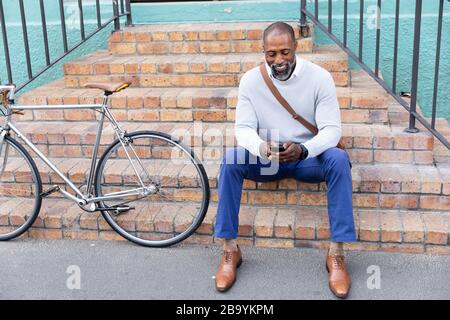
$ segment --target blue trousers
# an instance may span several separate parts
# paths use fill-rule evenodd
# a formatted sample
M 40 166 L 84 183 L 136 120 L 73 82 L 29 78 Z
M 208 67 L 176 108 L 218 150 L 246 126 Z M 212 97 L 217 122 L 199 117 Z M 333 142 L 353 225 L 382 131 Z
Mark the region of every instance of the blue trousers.
M 219 238 L 234 239 L 238 237 L 239 213 L 244 178 L 259 182 L 266 182 L 278 180 L 285 178 L 294 178 L 300 181 L 311 183 L 327 182 L 328 213 L 330 226 L 330 240 L 336 242 L 351 242 L 356 241 L 352 205 L 352 188 L 351 165 L 347 153 L 338 148 L 330 148 L 318 156 L 301 161 L 297 161 L 286 163 L 280 163 L 259 158 L 251 154 L 245 149 L 241 147 L 227 149 L 221 165 L 218 186 L 219 199 L 215 227 L 215 236 Z

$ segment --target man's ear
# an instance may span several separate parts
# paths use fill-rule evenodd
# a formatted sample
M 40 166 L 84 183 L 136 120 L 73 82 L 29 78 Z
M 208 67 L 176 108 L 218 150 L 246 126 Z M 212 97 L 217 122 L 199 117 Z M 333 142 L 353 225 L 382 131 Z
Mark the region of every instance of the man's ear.
M 296 52 L 298 44 L 298 42 L 296 38 L 293 45 L 294 47 L 294 52 Z

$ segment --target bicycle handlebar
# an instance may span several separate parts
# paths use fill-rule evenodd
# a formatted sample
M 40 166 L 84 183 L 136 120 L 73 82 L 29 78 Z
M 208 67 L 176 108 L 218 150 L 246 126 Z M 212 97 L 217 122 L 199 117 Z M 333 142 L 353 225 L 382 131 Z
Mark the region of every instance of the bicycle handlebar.
M 14 101 L 15 89 L 16 88 L 15 85 L 0 85 L 0 93 L 6 92 L 6 98 L 10 101 Z

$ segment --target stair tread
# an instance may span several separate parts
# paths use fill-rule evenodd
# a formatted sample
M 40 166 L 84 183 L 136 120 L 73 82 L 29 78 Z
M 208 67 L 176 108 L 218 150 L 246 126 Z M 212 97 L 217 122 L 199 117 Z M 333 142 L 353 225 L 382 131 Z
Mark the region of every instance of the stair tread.
M 354 209 L 355 229 L 359 241 L 381 242 L 417 243 L 447 245 L 449 231 L 450 213 L 400 210 Z M 280 206 L 270 206 L 260 207 L 241 205 L 239 228 L 239 236 L 270 238 L 324 240 L 329 238 L 329 227 L 327 209 L 299 206 L 295 208 L 284 208 Z M 58 229 L 67 228 L 66 223 L 72 223 L 71 228 L 82 229 L 89 229 L 97 231 L 111 230 L 99 214 L 86 213 L 68 200 L 47 198 L 44 202 L 40 214 L 33 227 L 52 229 Z M 164 214 L 154 216 L 153 226 L 170 218 L 171 223 L 170 228 L 175 228 L 179 221 L 176 217 L 191 209 L 194 209 L 194 205 L 186 202 L 182 204 L 166 204 L 158 203 L 161 207 L 158 212 L 164 212 Z M 9 210 L 0 210 L 0 217 L 21 215 L 19 207 L 28 200 L 19 199 L 1 198 L 0 204 Z M 211 205 L 201 227 L 197 230 L 197 234 L 212 235 L 217 207 Z M 145 212 L 139 212 L 137 218 L 135 218 L 136 226 L 140 219 L 145 218 Z M 139 209 L 139 203 L 135 206 Z
M 190 94 L 201 97 L 214 97 L 237 98 L 238 94 L 238 87 L 210 87 L 206 88 L 190 87 L 176 88 L 178 87 L 158 88 L 129 87 L 125 90 L 118 93 L 112 97 L 120 96 L 133 97 L 158 97 L 164 94 L 171 96 L 176 95 Z M 64 80 L 60 79 L 23 94 L 20 99 L 24 97 L 35 97 L 41 95 L 54 97 L 77 96 L 81 95 L 88 96 L 100 97 L 104 94 L 99 90 L 95 89 L 75 88 L 65 87 Z M 374 87 L 369 83 L 370 79 L 361 78 L 361 80 L 352 81 L 352 86 L 348 87 L 336 87 L 337 98 L 365 95 L 364 97 L 383 99 L 384 103 L 380 103 L 379 108 L 387 109 L 387 103 L 388 95 L 384 89 L 380 87 Z M 354 70 L 349 73 L 353 74 Z
M 65 64 L 65 69 L 67 73 L 67 67 L 76 64 L 84 65 L 107 64 L 124 64 L 128 63 L 133 64 L 140 64 L 149 63 L 161 65 L 171 63 L 230 63 L 237 62 L 241 63 L 248 62 L 255 62 L 259 63 L 263 58 L 262 53 L 228 53 L 222 54 L 218 53 L 212 54 L 197 53 L 193 54 L 171 54 L 163 55 L 151 54 L 141 55 L 137 54 L 127 55 L 115 55 L 105 50 L 101 50 L 86 55 L 71 61 Z M 318 47 L 314 53 L 296 53 L 301 57 L 310 61 L 319 63 L 323 61 L 346 62 L 334 65 L 332 71 L 347 71 L 347 55 L 342 51 L 337 51 L 332 47 L 324 48 Z
M 88 133 L 94 133 L 97 123 L 96 121 L 15 121 L 18 128 L 25 133 L 30 133 L 32 132 L 56 134 L 77 134 L 82 135 Z M 427 131 L 421 131 L 412 135 L 405 132 L 403 127 L 374 124 L 350 124 L 344 123 L 342 126 L 342 133 L 343 137 L 371 137 L 375 136 L 382 137 L 408 137 L 411 139 L 432 137 L 431 133 Z M 125 129 L 129 128 L 135 130 L 155 130 L 170 133 L 172 129 L 187 129 L 191 131 L 195 129 L 195 123 L 191 121 L 187 122 L 150 122 L 128 121 L 120 121 L 120 123 Z M 204 134 L 206 130 L 215 129 L 222 130 L 223 133 L 234 128 L 234 122 L 214 122 L 202 123 L 202 131 L 198 134 Z M 111 123 L 105 123 L 104 132 L 106 135 L 113 134 Z
M 131 33 L 154 32 L 169 32 L 174 31 L 191 32 L 199 31 L 201 32 L 206 30 L 211 31 L 223 31 L 250 30 L 264 30 L 271 22 L 242 22 L 238 21 L 236 22 L 230 22 L 210 23 L 206 22 L 196 23 L 188 23 L 178 24 L 170 23 L 166 24 L 162 23 L 154 24 L 137 25 L 130 27 L 125 27 L 120 33 Z M 298 29 L 298 21 L 285 21 L 290 25 Z
M 429 184 L 433 183 L 448 184 L 450 177 L 450 167 L 441 165 L 437 166 L 431 165 L 394 164 L 352 164 L 352 177 L 354 182 L 376 182 L 380 184 L 387 183 L 393 184 L 397 182 L 414 182 L 422 184 Z M 81 158 L 77 157 L 67 158 L 47 157 L 62 171 L 71 175 L 78 175 L 83 174 L 88 175 L 91 162 L 91 158 Z M 220 159 L 217 162 L 212 164 L 208 161 L 203 164 L 210 180 L 215 182 L 218 178 L 219 174 Z M 171 177 L 189 177 L 190 172 L 185 172 L 186 168 L 184 165 L 175 165 L 168 171 L 164 171 L 164 176 Z M 40 172 L 46 174 L 53 172 L 40 158 L 33 154 L 32 155 L 38 166 Z M 170 159 L 162 160 L 160 158 L 159 162 L 164 163 L 163 168 L 168 168 L 172 163 Z M 132 167 L 128 167 L 122 171 L 128 174 L 133 174 Z M 117 163 L 128 164 L 128 159 L 119 159 Z M 442 193 L 440 186 L 438 189 L 428 193 L 438 194 Z M 301 186 L 293 187 L 293 188 L 285 186 L 283 190 L 291 190 Z M 319 183 L 307 183 L 302 182 L 301 184 L 319 185 Z M 271 185 L 272 183 L 258 183 L 258 185 Z M 278 180 L 293 180 L 292 178 Z M 378 192 L 370 190 L 365 192 Z M 10 173 L 7 168 L 5 172 Z M 114 174 L 119 173 L 114 170 Z M 419 193 L 415 192 L 410 191 L 410 193 Z

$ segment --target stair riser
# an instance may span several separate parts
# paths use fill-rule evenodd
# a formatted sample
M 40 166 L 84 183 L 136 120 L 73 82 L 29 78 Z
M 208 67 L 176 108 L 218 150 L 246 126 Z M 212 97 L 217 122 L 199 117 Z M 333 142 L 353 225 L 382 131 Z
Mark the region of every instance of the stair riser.
M 166 41 L 116 42 L 110 41 L 108 47 L 110 53 L 117 55 L 133 55 L 137 54 L 144 55 L 188 54 L 213 54 L 218 53 L 222 54 L 231 53 L 259 53 L 263 52 L 262 40 L 232 40 L 228 41 L 214 40 L 204 41 L 198 40 L 196 41 Z M 309 53 L 313 51 L 313 42 L 311 38 L 305 38 L 298 41 L 296 52 L 301 53 Z M 146 38 L 146 35 L 141 36 Z
M 253 246 L 271 248 L 312 248 L 326 250 L 329 248 L 329 229 L 325 228 L 309 228 L 307 229 L 300 229 L 303 235 L 298 236 L 294 239 L 290 238 L 263 237 L 253 236 L 243 236 L 239 235 L 238 242 L 239 246 Z M 401 241 L 395 242 L 390 241 L 378 242 L 363 240 L 358 240 L 358 242 L 344 244 L 344 251 L 374 251 L 402 253 L 424 253 L 434 255 L 450 255 L 450 250 L 448 246 L 440 244 L 419 243 L 415 241 L 409 243 Z M 28 238 L 37 239 L 62 239 L 96 241 L 94 240 L 109 241 L 127 241 L 115 232 L 110 230 L 86 229 L 87 228 L 80 229 L 75 226 L 68 228 L 47 228 L 33 227 L 19 238 L 19 240 Z M 222 245 L 221 239 L 214 238 L 211 234 L 205 234 L 206 232 L 196 233 L 183 241 L 183 244 Z M 147 239 L 156 240 L 161 240 L 170 238 L 173 235 L 169 233 L 153 232 L 138 232 L 139 236 L 143 236 Z M 431 241 L 427 233 L 425 237 L 427 242 Z M 6 228 L 0 227 L 0 232 L 6 231 Z M 388 230 L 382 234 L 391 234 Z M 369 234 L 374 234 L 370 229 Z M 311 240 L 312 237 L 319 240 Z M 438 236 L 444 237 L 443 233 Z M 395 233 L 401 235 L 400 231 Z
M 303 246 L 311 244 L 304 240 L 328 240 L 330 233 L 326 208 L 310 208 L 306 207 L 289 209 L 277 207 L 258 208 L 242 206 L 240 215 L 239 236 L 239 241 L 252 245 L 285 247 L 289 243 Z M 354 214 L 356 238 L 363 243 L 349 244 L 350 248 L 369 245 L 373 248 L 383 246 L 390 247 L 390 251 L 401 248 L 400 244 L 409 245 L 417 250 L 419 246 L 431 245 L 444 246 L 448 244 L 448 231 L 445 227 L 448 223 L 449 215 L 434 213 L 416 213 L 388 210 L 385 214 L 378 211 L 355 209 Z M 46 199 L 39 215 L 33 226 L 25 236 L 51 238 L 72 238 L 90 240 L 102 239 L 107 240 L 124 240 L 115 234 L 99 213 L 86 213 L 75 205 L 65 200 Z M 137 208 L 136 217 L 122 217 L 120 224 L 128 230 L 157 238 L 163 238 L 182 230 L 186 226 L 180 222 L 183 218 L 183 211 L 175 212 L 168 212 L 166 208 L 162 216 L 160 209 L 155 207 L 153 211 L 144 215 Z M 195 242 L 208 243 L 208 236 L 213 235 L 217 206 L 211 205 L 201 227 L 187 242 Z M 2 211 L 0 217 L 1 229 L 10 224 L 14 225 L 23 222 L 23 212 L 12 207 L 8 212 Z M 154 217 L 153 223 L 148 221 L 149 217 Z
M 269 26 L 272 22 L 231 22 L 233 23 L 224 22 L 219 24 L 215 23 L 205 23 L 201 23 L 174 25 L 161 25 L 157 26 L 153 25 L 128 27 L 123 30 L 113 32 L 110 38 L 110 42 L 131 42 L 168 41 L 195 41 L 200 40 L 205 41 L 220 40 L 262 40 L 264 29 Z M 309 25 L 308 34 L 300 34 L 297 22 L 286 22 L 291 25 L 294 31 L 294 35 L 297 40 L 314 36 L 314 25 Z
M 223 23 L 219 25 L 215 25 L 203 24 L 196 27 L 189 26 L 189 30 L 180 30 L 180 28 L 176 28 L 165 26 L 156 30 L 152 27 L 139 27 L 127 28 L 122 31 L 118 31 L 113 33 L 110 38 L 109 43 L 162 43 L 168 42 L 173 43 L 178 43 L 182 42 L 189 43 L 211 43 L 211 41 L 226 41 L 232 43 L 246 41 L 262 41 L 264 29 L 271 23 L 269 22 L 265 23 L 253 23 L 250 27 L 248 24 L 232 23 Z M 310 25 L 307 35 L 301 35 L 297 24 L 291 22 L 291 25 L 294 30 L 294 35 L 298 42 L 310 40 L 314 37 L 314 26 Z
M 117 121 L 121 122 L 126 121 L 134 121 L 154 123 L 155 122 L 191 122 L 195 121 L 208 122 L 235 122 L 235 108 L 223 108 L 219 109 L 205 108 L 158 108 L 154 107 L 148 108 L 140 108 L 116 107 L 111 110 Z M 99 113 L 91 110 L 36 110 L 26 112 L 22 115 L 13 116 L 13 121 L 33 121 L 67 121 L 71 122 L 80 121 L 94 121 L 99 119 Z M 341 122 L 345 124 L 385 124 L 387 121 L 387 111 L 383 109 L 341 109 Z
M 443 196 L 441 197 L 450 196 L 450 182 L 443 180 L 446 178 L 433 178 L 423 181 L 418 176 L 414 181 L 412 176 L 401 178 L 402 177 L 380 179 L 376 177 L 372 177 L 366 173 L 364 178 L 360 177 L 358 172 L 353 171 L 353 193 L 360 193 L 389 194 L 396 196 L 403 194 L 410 196 L 420 193 L 424 195 Z M 244 180 L 244 190 L 256 190 L 263 193 L 268 190 L 292 193 L 294 191 L 322 192 L 327 190 L 326 183 L 307 183 L 298 181 L 292 178 L 271 182 L 259 183 L 249 180 Z M 81 184 L 86 183 L 89 174 L 90 162 L 86 160 L 78 160 L 78 162 L 59 162 L 55 164 L 60 170 L 74 182 Z M 177 187 L 198 187 L 198 181 L 188 176 L 169 175 L 166 169 L 159 177 L 164 180 L 164 186 Z M 2 181 L 10 183 L 16 182 L 19 183 L 31 182 L 31 177 L 25 174 L 27 169 L 24 167 L 18 169 L 6 170 L 2 176 Z M 106 172 L 104 180 L 108 183 L 113 183 L 126 184 L 131 181 L 134 182 L 134 176 L 131 167 L 127 167 L 127 173 L 115 172 Z M 38 167 L 43 184 L 59 184 L 64 182 L 63 180 L 43 164 Z M 218 183 L 217 166 L 214 174 L 209 173 L 209 183 L 211 188 L 216 188 Z M 288 204 L 296 204 L 294 199 L 295 195 L 291 193 L 288 197 Z M 304 196 L 298 193 L 298 198 L 300 199 Z
M 416 164 L 420 165 L 433 164 L 433 152 L 430 150 L 410 150 L 388 149 L 365 149 L 357 147 L 347 149 L 351 162 L 357 164 L 374 164 L 378 163 L 409 164 Z M 91 157 L 94 141 L 86 141 L 85 138 L 71 136 L 65 140 L 72 142 L 69 146 L 61 141 L 65 138 L 60 136 L 54 136 L 60 143 L 43 144 L 37 143 L 35 138 L 35 143 L 38 148 L 44 155 L 52 157 L 74 157 L 76 158 Z M 204 142 L 202 147 L 201 145 L 194 146 L 194 150 L 198 156 L 202 161 L 213 161 L 219 163 L 223 156 L 225 147 L 221 146 L 216 146 L 208 147 Z M 109 144 L 102 144 L 99 148 L 100 155 Z M 45 135 L 37 134 L 38 140 L 45 139 Z M 49 137 L 52 142 L 54 137 Z M 74 143 L 77 141 L 81 141 L 81 143 Z M 96 137 L 91 136 L 93 140 Z M 346 145 L 350 145 L 349 141 Z
M 416 209 L 446 211 L 450 211 L 450 184 L 442 180 L 421 181 L 418 176 L 416 181 L 399 179 L 383 180 L 366 178 L 362 181 L 358 174 L 353 174 L 353 204 L 355 208 Z M 327 206 L 327 188 L 325 183 L 315 184 L 301 182 L 291 178 L 267 183 L 259 183 L 249 180 L 245 180 L 241 203 L 252 205 L 264 206 L 276 204 L 282 206 Z M 198 181 L 186 176 L 185 177 L 163 174 L 160 177 L 164 187 L 165 197 L 177 202 L 200 201 L 202 194 L 198 188 Z M 32 178 L 24 174 L 28 172 L 19 168 L 12 171 L 6 171 L 3 176 L 2 193 L 12 192 L 18 196 L 30 196 L 32 191 L 31 187 L 28 183 Z M 84 161 L 77 162 L 56 164 L 65 175 L 76 185 L 85 185 L 89 174 L 89 161 Z M 115 172 L 106 172 L 105 179 L 106 183 L 122 184 L 135 183 L 131 168 L 127 168 L 127 173 Z M 42 164 L 39 169 L 45 191 L 55 184 L 63 184 L 63 180 Z M 212 202 L 218 202 L 217 183 L 217 174 L 209 174 L 209 181 L 212 192 Z M 49 197 L 62 197 L 58 192 Z M 154 198 L 155 202 L 159 200 L 159 196 Z
M 450 204 L 449 195 L 435 194 L 369 193 L 361 193 L 355 190 L 353 193 L 353 207 L 363 209 L 403 209 L 446 212 L 450 212 Z M 298 206 L 323 207 L 327 208 L 327 195 L 326 191 L 312 191 L 318 186 L 303 184 L 303 191 L 289 190 L 280 190 L 275 187 L 262 190 L 244 189 L 242 193 L 241 203 L 246 205 L 265 206 L 270 206 L 277 205 L 283 207 L 294 209 Z M 164 190 L 166 198 L 177 203 L 190 202 L 190 201 L 199 202 L 202 195 L 201 190 L 185 188 L 181 189 L 171 188 L 168 186 Z M 6 191 L 13 187 L 16 195 L 22 197 L 26 197 L 31 196 L 31 190 L 29 185 L 25 183 L 10 185 L 2 184 Z M 46 190 L 54 184 L 59 184 L 61 180 L 54 176 L 43 176 L 44 181 L 51 179 L 54 181 L 49 184 L 44 184 L 44 190 Z M 73 182 L 81 185 L 86 183 L 86 176 L 77 175 L 69 176 L 73 178 Z M 218 198 L 217 189 L 211 189 L 212 195 L 211 199 L 212 203 L 218 203 Z M 55 193 L 49 196 L 51 198 L 62 198 L 61 194 Z M 167 186 L 172 181 L 175 183 L 176 179 L 166 179 Z M 158 196 L 148 198 L 155 201 L 162 199 Z M 114 176 L 110 180 L 115 182 L 119 177 Z M 246 185 L 251 185 L 253 181 L 248 181 Z M 356 183 L 354 189 L 358 189 Z M 128 178 L 132 179 L 132 175 Z
M 142 89 L 129 89 L 121 93 L 111 96 L 111 108 L 120 110 L 127 109 L 137 109 L 136 111 L 144 109 L 179 109 L 183 110 L 190 109 L 202 111 L 207 111 L 212 108 L 215 111 L 223 111 L 220 109 L 235 109 L 238 101 L 238 90 L 233 88 L 213 89 L 200 89 L 200 92 L 193 88 L 162 92 L 163 89 Z M 64 88 L 49 87 L 49 89 L 44 91 L 33 91 L 32 94 L 25 94 L 19 97 L 18 103 L 21 105 L 31 105 L 46 104 L 50 105 L 73 104 L 102 104 L 103 94 L 98 90 L 89 90 L 83 89 L 64 92 Z M 337 98 L 340 107 L 343 111 L 342 117 L 357 111 L 355 109 L 379 111 L 386 110 L 388 106 L 388 97 L 380 97 L 367 92 L 364 98 L 353 96 L 351 89 L 343 88 L 337 91 Z M 78 120 L 76 113 L 85 113 L 89 115 L 96 114 L 88 110 L 82 111 L 75 111 L 65 111 L 67 120 Z M 32 112 L 38 120 L 40 116 L 45 117 L 46 113 L 41 110 Z M 68 118 L 69 114 L 73 114 L 73 119 Z M 91 115 L 87 120 L 94 118 Z
M 66 87 L 71 88 L 78 88 L 82 87 L 89 82 L 121 82 L 131 78 L 132 80 L 132 86 L 136 87 L 151 88 L 166 88 L 177 87 L 184 88 L 193 87 L 197 88 L 230 87 L 237 87 L 243 74 L 192 74 L 172 75 L 162 74 L 154 75 L 134 74 L 114 75 L 66 76 L 64 77 Z M 336 86 L 341 87 L 346 87 L 348 84 L 348 72 L 330 72 L 335 82 Z
M 329 229 L 321 228 L 317 230 L 311 228 L 306 231 L 301 231 L 313 235 L 318 233 L 318 240 L 303 239 L 304 236 L 300 236 L 295 239 L 289 238 L 264 237 L 250 236 L 239 236 L 238 243 L 241 246 L 251 246 L 271 248 L 309 248 L 329 250 Z M 358 242 L 344 244 L 344 251 L 375 251 L 395 253 L 424 253 L 434 255 L 450 255 L 450 250 L 448 246 L 444 245 L 427 244 L 414 242 L 408 243 L 393 242 L 389 241 L 383 242 L 375 242 L 363 240 L 358 240 Z M 32 238 L 33 239 L 62 239 L 96 241 L 94 240 L 109 241 L 127 241 L 115 232 L 108 230 L 77 229 L 76 227 L 59 229 L 33 227 L 18 239 Z M 183 241 L 183 244 L 217 245 L 223 246 L 221 239 L 214 238 L 211 234 L 200 233 L 196 233 Z M 161 240 L 170 238 L 173 234 L 156 232 L 139 232 L 139 235 L 152 240 Z M 0 227 L 0 231 L 3 232 L 3 227 Z
M 82 60 L 69 62 L 64 65 L 64 74 L 67 76 L 107 75 L 118 76 L 125 74 L 130 75 L 136 74 L 149 75 L 169 75 L 214 74 L 218 73 L 223 74 L 242 74 L 258 66 L 263 60 L 263 56 L 256 55 L 242 56 L 219 56 L 216 58 L 209 58 L 205 57 L 205 61 L 201 61 L 194 56 L 187 57 L 184 61 L 166 58 L 155 61 L 151 58 L 133 57 L 126 59 L 105 55 L 103 52 L 93 53 L 88 62 Z M 303 58 L 313 62 L 330 72 L 348 72 L 348 62 L 346 58 L 329 57 L 318 54 L 303 55 Z M 195 61 L 188 61 L 191 57 Z
M 358 133 L 356 129 L 346 124 L 342 130 L 342 141 L 354 163 L 414 163 L 421 164 L 432 163 L 433 138 L 429 135 L 423 134 L 411 135 L 404 133 L 396 135 L 391 132 L 370 132 L 370 127 Z M 161 123 L 153 124 L 126 122 L 123 127 L 129 132 L 141 130 L 153 130 L 167 133 L 193 148 L 202 160 L 221 160 L 224 154 L 225 148 L 237 146 L 235 136 L 233 124 L 226 125 L 214 123 L 208 124 L 199 122 L 191 123 Z M 22 122 L 16 125 L 22 129 L 24 134 L 46 155 L 61 157 L 65 156 L 78 157 L 89 156 L 96 140 L 97 128 L 97 123 L 67 123 L 55 122 L 54 126 L 50 121 L 43 126 Z M 102 150 L 114 141 L 117 136 L 110 125 L 103 129 L 100 144 Z

